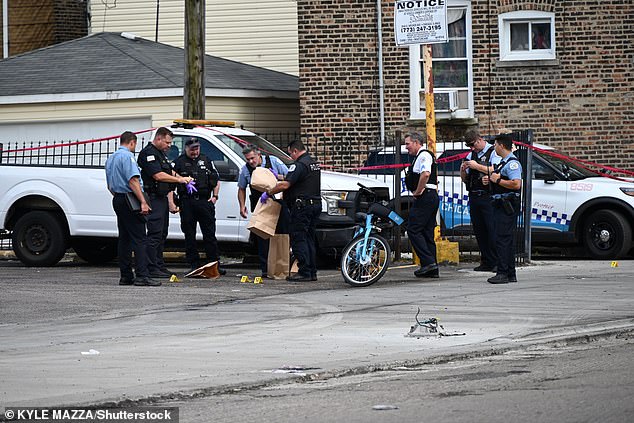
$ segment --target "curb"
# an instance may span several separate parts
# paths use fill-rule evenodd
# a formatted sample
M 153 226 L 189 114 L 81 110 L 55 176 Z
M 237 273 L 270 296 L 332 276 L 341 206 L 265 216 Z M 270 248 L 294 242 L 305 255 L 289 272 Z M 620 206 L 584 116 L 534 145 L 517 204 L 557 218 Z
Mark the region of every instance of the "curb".
M 184 391 L 152 395 L 134 399 L 129 398 L 95 403 L 71 404 L 77 406 L 104 407 L 125 407 L 149 405 L 165 401 L 183 401 L 196 398 L 200 398 L 233 393 L 242 393 L 267 387 L 326 380 L 350 376 L 393 370 L 397 368 L 408 367 L 412 370 L 425 365 L 445 364 L 449 362 L 502 355 L 511 351 L 519 351 L 537 346 L 548 345 L 557 346 L 580 345 L 590 343 L 598 340 L 630 334 L 634 335 L 634 317 L 615 321 L 595 323 L 576 327 L 562 327 L 535 332 L 516 339 L 510 338 L 495 338 L 486 342 L 506 341 L 499 346 L 484 345 L 471 350 L 445 354 L 434 355 L 424 358 L 380 363 L 363 366 L 338 369 L 296 377 L 270 379 L 255 383 L 247 383 L 200 388 Z M 5 422 L 4 418 L 0 416 L 0 422 Z

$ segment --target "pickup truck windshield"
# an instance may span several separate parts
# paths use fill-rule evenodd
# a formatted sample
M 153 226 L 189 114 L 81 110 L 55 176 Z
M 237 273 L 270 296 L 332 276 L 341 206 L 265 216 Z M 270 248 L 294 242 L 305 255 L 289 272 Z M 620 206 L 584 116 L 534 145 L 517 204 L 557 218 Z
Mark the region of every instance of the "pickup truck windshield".
M 245 141 L 247 144 L 252 145 L 259 149 L 264 155 L 271 155 L 277 157 L 286 165 L 293 163 L 293 160 L 279 148 L 268 141 L 258 136 L 252 135 L 242 135 L 233 137 L 223 134 L 219 134 L 214 136 L 242 157 L 242 152 L 246 145 L 236 140 L 235 138 Z

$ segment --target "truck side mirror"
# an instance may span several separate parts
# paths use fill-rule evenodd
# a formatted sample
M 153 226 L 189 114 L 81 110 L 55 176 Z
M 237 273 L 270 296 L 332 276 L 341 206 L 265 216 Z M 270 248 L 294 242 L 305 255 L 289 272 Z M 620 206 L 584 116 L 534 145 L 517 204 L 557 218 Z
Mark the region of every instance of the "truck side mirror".
M 220 181 L 233 182 L 237 181 L 239 172 L 237 167 L 232 163 L 230 163 L 220 160 L 216 161 L 213 161 L 215 167 L 219 174 Z

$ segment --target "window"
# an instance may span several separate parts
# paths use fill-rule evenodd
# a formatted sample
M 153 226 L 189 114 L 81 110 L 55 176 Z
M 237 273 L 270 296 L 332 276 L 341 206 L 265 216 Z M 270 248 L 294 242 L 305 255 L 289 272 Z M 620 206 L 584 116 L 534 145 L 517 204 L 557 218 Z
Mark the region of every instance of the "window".
M 448 33 L 448 43 L 432 44 L 432 70 L 434 82 L 434 106 L 437 118 L 470 118 L 474 116 L 471 68 L 471 15 L 470 2 L 460 1 L 449 1 L 447 13 Z M 411 119 L 425 119 L 425 99 L 423 65 L 423 45 L 410 46 L 410 91 Z
M 535 60 L 550 60 L 555 59 L 555 49 L 554 44 L 555 38 L 554 13 L 534 11 L 517 11 L 499 15 L 498 19 L 500 54 L 500 61 Z
M 184 144 L 186 140 L 193 138 L 199 140 L 201 147 L 201 153 L 208 157 L 214 164 L 220 175 L 220 179 L 223 181 L 233 181 L 237 180 L 239 170 L 236 164 L 231 160 L 220 150 L 206 139 L 200 137 L 179 135 L 175 135 L 171 146 L 167 153 L 167 157 L 171 161 L 175 160 L 184 150 Z

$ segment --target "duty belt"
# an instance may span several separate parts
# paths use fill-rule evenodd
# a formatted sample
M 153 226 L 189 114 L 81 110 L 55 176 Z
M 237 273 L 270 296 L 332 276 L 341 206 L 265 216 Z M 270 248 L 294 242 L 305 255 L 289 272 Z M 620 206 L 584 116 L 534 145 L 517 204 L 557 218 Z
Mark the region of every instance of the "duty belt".
M 473 191 L 469 191 L 469 195 L 478 196 L 483 196 L 491 193 L 487 192 L 489 191 L 483 190 L 471 190 Z
M 498 200 L 502 199 L 509 198 L 509 199 L 513 197 L 520 198 L 520 194 L 515 192 L 508 192 L 510 193 L 496 194 L 492 195 L 492 199 L 494 200 Z
M 308 205 L 312 205 L 321 204 L 321 199 L 309 199 L 299 198 L 295 200 L 294 204 L 296 208 L 304 207 Z

